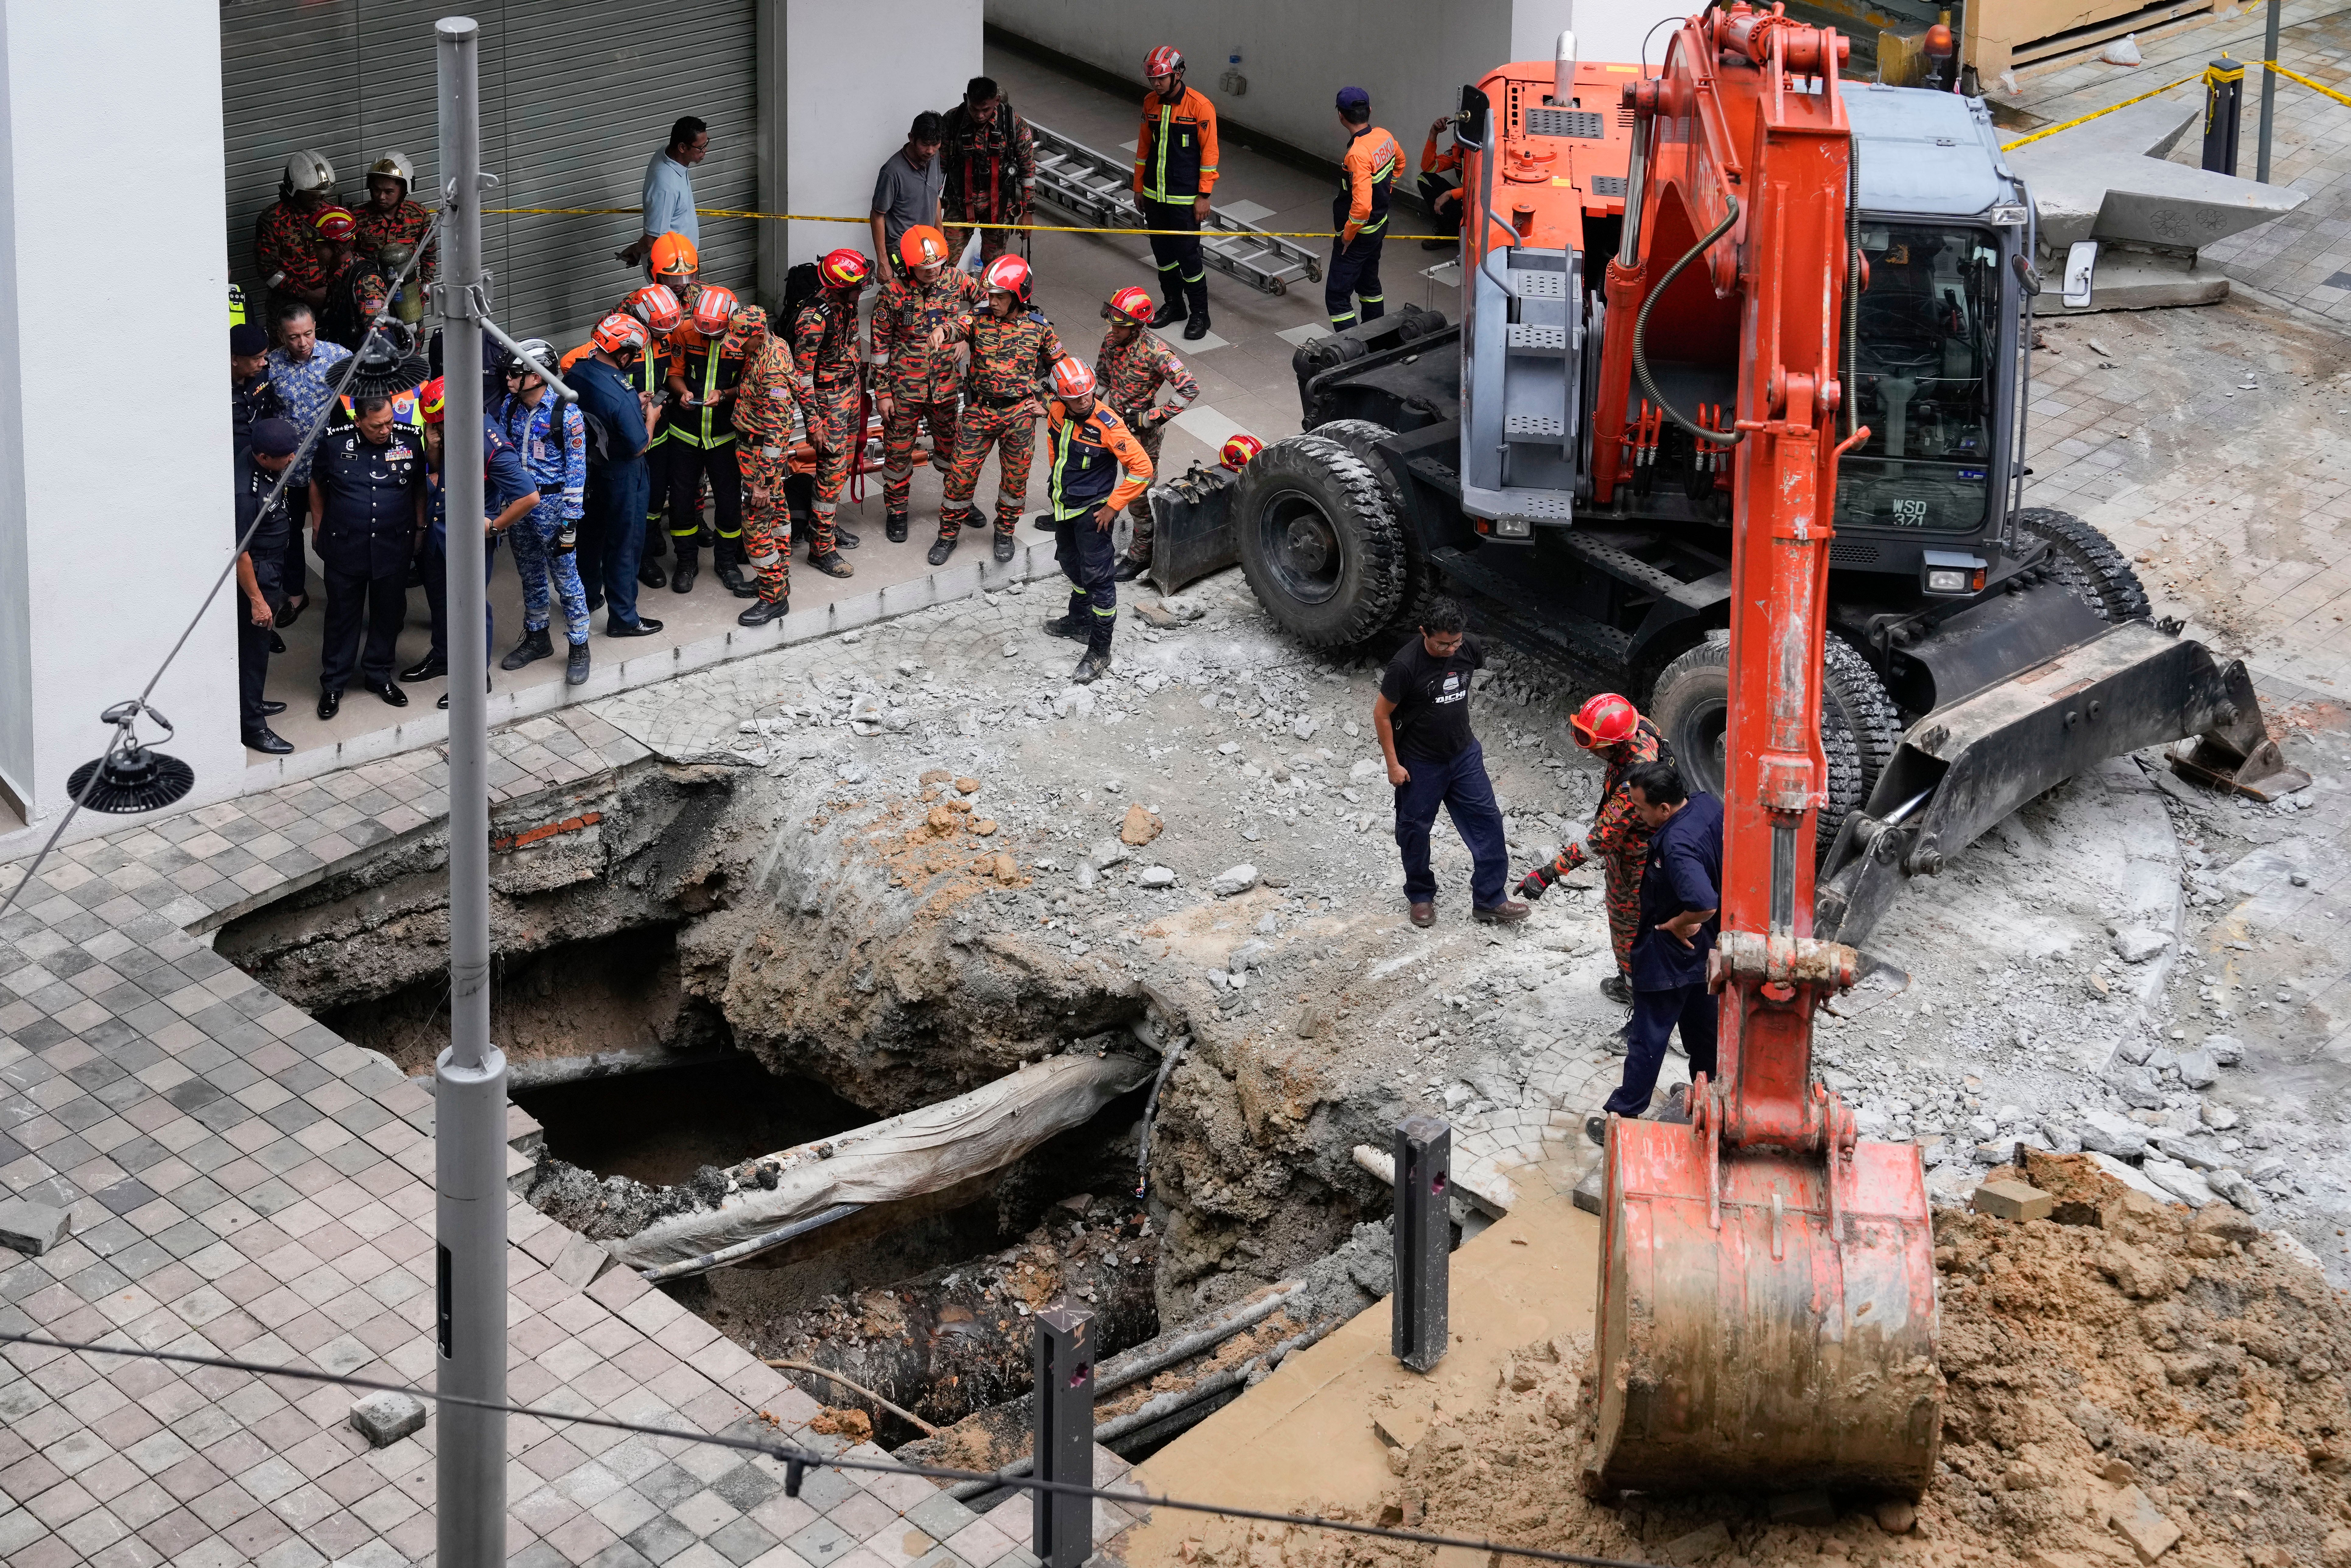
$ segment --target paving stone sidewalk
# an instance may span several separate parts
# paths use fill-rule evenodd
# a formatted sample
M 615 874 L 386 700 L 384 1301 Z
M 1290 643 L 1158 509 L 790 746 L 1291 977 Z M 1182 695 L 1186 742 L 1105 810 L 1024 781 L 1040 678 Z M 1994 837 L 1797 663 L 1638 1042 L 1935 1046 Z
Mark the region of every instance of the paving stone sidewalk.
M 0 1329 L 421 1383 L 432 1377 L 432 1097 L 379 1054 L 352 1045 L 218 957 L 197 934 L 444 818 L 446 766 L 434 748 L 128 828 L 63 849 L 0 927 L 0 1194 L 70 1211 L 72 1238 L 37 1259 L 0 1249 Z M 352 1391 L 158 1363 L 13 1346 L 0 1359 L 0 1560 L 14 1568 L 401 1566 L 433 1560 L 434 1427 L 375 1451 L 347 1424 Z M 744 1565 L 775 1568 L 1029 1568 L 1027 1501 L 1015 1497 L 984 1519 L 909 1474 L 814 1472 L 793 1500 L 779 1463 L 739 1451 L 523 1417 L 510 1422 L 508 1553 L 521 1568 Z M 816 1402 L 599 1249 L 516 1199 L 510 1204 L 509 1396 L 516 1402 L 712 1433 L 771 1434 L 837 1453 L 841 1443 L 807 1432 Z M 495 736 L 494 799 L 513 802 L 643 758 L 644 748 L 585 707 L 530 720 Z M 1132 1520 L 1106 1504 L 1096 1520 L 1102 1539 Z M 1100 1452 L 1105 1485 L 1125 1467 Z M 0 866 L 0 891 L 24 873 Z

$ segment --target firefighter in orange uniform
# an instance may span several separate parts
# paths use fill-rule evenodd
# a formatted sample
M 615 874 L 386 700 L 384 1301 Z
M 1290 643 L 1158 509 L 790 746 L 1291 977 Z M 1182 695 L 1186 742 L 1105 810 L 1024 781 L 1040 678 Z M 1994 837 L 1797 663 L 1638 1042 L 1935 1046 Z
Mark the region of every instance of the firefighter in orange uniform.
M 945 486 L 939 533 L 927 556 L 932 566 L 946 564 L 964 527 L 977 524 L 977 513 L 971 504 L 988 451 L 999 448 L 999 485 L 995 515 L 994 559 L 1009 562 L 1016 550 L 1014 530 L 1025 501 L 1033 454 L 1039 385 L 1064 353 L 1057 335 L 1044 315 L 1029 307 L 1030 272 L 1023 259 L 1007 254 L 989 263 L 982 274 L 987 307 L 933 329 L 926 341 L 935 349 L 959 340 L 972 345 L 954 457 Z
M 1061 358 L 1052 368 L 1050 379 L 1053 395 L 1046 405 L 1049 504 L 1056 538 L 1056 559 L 1073 586 L 1066 612 L 1044 624 L 1048 633 L 1086 643 L 1087 650 L 1071 677 L 1077 684 L 1090 684 L 1109 669 L 1116 608 L 1115 576 L 1118 556 L 1113 532 L 1118 515 L 1145 493 L 1154 472 L 1151 459 L 1118 414 L 1097 398 L 1095 374 L 1074 358 Z
M 985 298 L 975 279 L 951 265 L 945 235 L 927 225 L 909 228 L 900 239 L 902 271 L 883 290 L 870 320 L 871 360 L 878 406 L 883 421 L 885 529 L 891 542 L 904 541 L 908 537 L 913 445 L 918 426 L 928 426 L 934 467 L 944 474 L 950 466 L 956 444 L 958 366 L 952 348 L 930 346 L 930 332 L 977 308 Z
M 737 311 L 731 335 L 744 368 L 737 385 L 733 423 L 737 434 L 737 457 L 742 486 L 746 562 L 756 572 L 758 599 L 737 616 L 739 624 L 755 627 L 784 616 L 789 607 L 789 507 L 784 489 L 789 477 L 793 427 L 804 420 L 795 390 L 799 380 L 789 346 L 770 329 L 765 312 L 758 307 L 744 307 Z
M 872 274 L 872 263 L 859 251 L 837 248 L 818 262 L 820 293 L 802 303 L 791 325 L 792 354 L 800 370 L 799 398 L 817 459 L 809 561 L 817 571 L 843 579 L 854 570 L 841 556 L 841 547 L 855 548 L 855 535 L 837 535 L 835 517 L 839 496 L 863 444 L 863 383 L 858 352 L 858 298 Z

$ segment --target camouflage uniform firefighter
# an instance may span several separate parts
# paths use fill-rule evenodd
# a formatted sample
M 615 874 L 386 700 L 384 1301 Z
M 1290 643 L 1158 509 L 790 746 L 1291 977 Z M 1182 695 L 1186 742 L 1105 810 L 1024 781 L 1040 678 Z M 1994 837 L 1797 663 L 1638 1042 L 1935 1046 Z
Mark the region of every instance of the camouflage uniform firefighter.
M 1025 501 L 1033 452 L 1035 423 L 1044 413 L 1037 390 L 1064 351 L 1047 318 L 1029 306 L 1029 268 L 1020 258 L 1007 255 L 988 263 L 982 280 L 988 296 L 987 308 L 934 329 L 927 341 L 935 348 L 958 340 L 970 342 L 971 351 L 953 463 L 945 485 L 939 534 L 927 557 L 932 566 L 946 564 L 964 527 L 977 525 L 977 513 L 971 504 L 984 463 L 992 448 L 999 451 L 999 485 L 995 517 L 994 559 L 1008 562 L 1015 553 L 1014 530 Z
M 1671 758 L 1658 732 L 1625 697 L 1605 693 L 1588 700 L 1571 720 L 1577 744 L 1603 758 L 1604 765 L 1600 803 L 1591 829 L 1582 840 L 1568 844 L 1549 866 L 1531 870 L 1520 884 L 1520 895 L 1533 899 L 1591 859 L 1599 859 L 1604 868 L 1606 911 L 1618 972 L 1601 982 L 1601 990 L 1613 1000 L 1630 1004 L 1631 946 L 1638 925 L 1640 888 L 1650 833 L 1636 813 L 1623 785 L 1626 775 L 1640 763 Z
M 857 298 L 870 277 L 872 265 L 861 252 L 837 248 L 818 263 L 820 292 L 801 304 L 792 322 L 792 352 L 800 372 L 799 394 L 816 461 L 810 565 L 833 577 L 851 577 L 853 569 L 840 555 L 841 544 L 855 545 L 855 537 L 836 538 L 835 514 L 841 488 L 863 445 L 863 383 L 858 352 Z
M 764 312 L 747 307 L 738 313 L 734 332 L 743 367 L 733 413 L 743 502 L 742 524 L 747 563 L 756 573 L 758 599 L 737 617 L 740 624 L 757 626 L 783 616 L 788 611 L 790 522 L 785 486 L 790 476 L 792 429 L 804 417 L 795 390 L 799 380 L 788 345 L 768 329 Z
M 1103 318 L 1110 322 L 1093 369 L 1102 397 L 1139 442 L 1156 472 L 1166 423 L 1185 411 L 1198 396 L 1200 387 L 1180 360 L 1146 329 L 1155 308 L 1147 291 L 1131 287 L 1119 289 L 1103 307 Z M 1154 524 L 1147 500 L 1131 509 L 1133 534 L 1127 552 L 1116 569 L 1115 580 L 1130 581 L 1148 568 L 1152 559 Z M 1163 386 L 1174 401 L 1162 404 L 1155 401 Z
M 907 538 L 914 443 L 918 427 L 927 426 L 932 447 L 931 465 L 944 475 L 951 465 L 956 444 L 958 364 L 953 348 L 930 346 L 931 329 L 949 324 L 982 305 L 984 295 L 971 276 L 949 265 L 946 237 L 929 225 L 909 228 L 901 239 L 903 271 L 883 292 L 871 318 L 871 352 L 877 400 L 883 423 L 885 528 L 893 542 Z

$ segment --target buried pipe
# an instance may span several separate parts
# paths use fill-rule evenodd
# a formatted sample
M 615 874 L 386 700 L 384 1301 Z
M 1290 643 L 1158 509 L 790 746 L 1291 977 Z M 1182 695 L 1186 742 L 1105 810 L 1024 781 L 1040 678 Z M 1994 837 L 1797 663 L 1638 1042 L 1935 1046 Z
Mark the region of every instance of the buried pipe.
M 1148 1342 L 1109 1358 L 1098 1367 L 1094 1386 L 1098 1396 L 1127 1386 L 1211 1348 L 1272 1315 L 1305 1286 L 1303 1281 L 1287 1281 L 1274 1287 L 1267 1295 L 1228 1310 L 1197 1329 L 1179 1333 L 1165 1342 Z
M 696 1257 L 639 1271 L 646 1282 L 657 1284 L 706 1271 L 776 1248 L 859 1212 L 869 1206 L 846 1202 L 835 1205 L 769 1231 Z
M 508 1059 L 508 1095 L 608 1078 L 714 1064 L 741 1055 L 731 1046 L 715 1045 L 680 1049 L 658 1046 L 613 1050 L 583 1056 L 565 1056 L 517 1061 Z M 414 1075 L 411 1081 L 431 1087 L 432 1074 Z

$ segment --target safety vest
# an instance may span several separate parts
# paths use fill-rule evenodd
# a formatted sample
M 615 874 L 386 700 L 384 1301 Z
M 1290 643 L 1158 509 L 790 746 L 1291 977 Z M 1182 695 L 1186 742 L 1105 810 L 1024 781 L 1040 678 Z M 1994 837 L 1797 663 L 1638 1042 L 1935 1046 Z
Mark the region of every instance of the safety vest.
M 424 423 L 416 392 L 412 390 L 389 394 L 395 424 L 407 424 L 421 431 Z M 344 421 L 350 423 L 356 423 L 355 398 L 346 393 L 339 400 Z
M 1083 421 L 1063 415 L 1057 423 L 1049 420 L 1049 495 L 1055 521 L 1085 517 L 1109 498 L 1125 473 L 1121 458 L 1111 444 L 1114 434 L 1132 439 L 1115 413 L 1099 402 Z
M 628 375 L 632 387 L 652 398 L 658 412 L 666 395 L 666 378 L 668 357 L 657 351 L 641 352 L 636 367 Z M 672 432 L 667 418 L 657 414 L 648 434 L 647 453 L 668 438 Z
M 739 384 L 745 366 L 741 356 L 724 354 L 721 342 L 713 340 L 704 349 L 698 366 L 689 358 L 683 368 L 691 391 L 703 406 L 692 409 L 672 406 L 665 428 L 681 444 L 713 450 L 736 441 L 731 405 L 713 406 L 713 399 Z
M 230 325 L 234 327 L 245 325 L 247 319 L 245 295 L 240 286 L 231 283 L 228 287 Z

